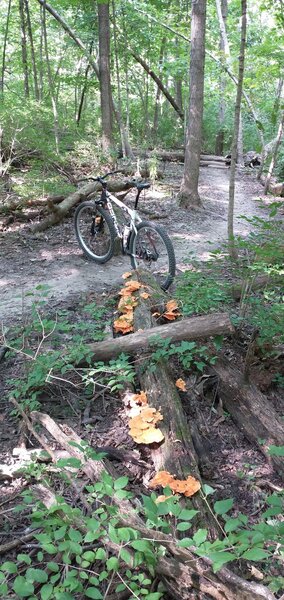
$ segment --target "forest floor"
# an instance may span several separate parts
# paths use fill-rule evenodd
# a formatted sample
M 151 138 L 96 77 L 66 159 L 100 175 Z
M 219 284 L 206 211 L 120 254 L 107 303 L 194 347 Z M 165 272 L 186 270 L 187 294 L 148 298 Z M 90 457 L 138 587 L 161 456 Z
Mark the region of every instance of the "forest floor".
M 29 223 L 20 224 L 16 221 L 0 233 L 0 250 L 1 254 L 0 275 L 0 295 L 1 319 L 4 323 L 21 317 L 32 300 L 25 294 L 41 283 L 49 284 L 50 292 L 50 301 L 54 307 L 58 303 L 80 297 L 82 293 L 90 291 L 103 292 L 120 283 L 122 273 L 130 268 L 128 257 L 113 257 L 110 262 L 103 266 L 92 263 L 82 253 L 76 241 L 72 215 L 62 223 L 42 233 L 30 234 Z M 201 168 L 200 191 L 203 202 L 204 210 L 198 211 L 183 210 L 178 207 L 175 199 L 179 188 L 184 165 L 169 162 L 165 169 L 165 177 L 142 197 L 140 203 L 141 212 L 146 219 L 157 219 L 166 229 L 173 240 L 177 262 L 177 273 L 187 270 L 192 257 L 204 261 L 208 259 L 212 251 L 226 242 L 229 177 L 229 169 Z M 260 200 L 264 188 L 256 181 L 255 171 L 251 170 L 238 175 L 236 185 L 235 210 L 235 234 L 244 237 L 251 231 L 252 227 L 242 216 L 249 218 L 256 216 L 265 218 L 269 211 Z M 148 212 L 144 216 L 143 209 Z M 131 199 L 131 193 L 127 198 Z
M 59 337 L 54 348 L 72 346 L 77 334 L 81 333 L 87 343 L 97 339 L 97 325 L 108 330 L 117 301 L 117 293 L 122 284 L 122 274 L 130 269 L 127 257 L 115 257 L 104 266 L 96 265 L 85 258 L 76 243 L 72 215 L 62 223 L 40 234 L 32 234 L 27 223 L 14 222 L 0 233 L 1 262 L 0 269 L 0 321 L 13 332 L 14 327 L 29 324 L 30 308 L 35 296 L 29 295 L 40 284 L 47 284 L 49 288 L 43 315 L 58 313 Z M 250 443 L 223 408 L 214 408 L 214 400 L 202 393 L 202 375 L 181 369 L 177 360 L 171 366 L 174 378 L 183 377 L 189 391 L 181 394 L 182 403 L 188 423 L 196 423 L 205 445 L 212 471 L 205 481 L 216 490 L 214 499 L 235 498 L 234 516 L 240 511 L 249 517 L 250 524 L 256 523 L 259 513 L 265 505 L 266 496 L 281 486 L 281 481 L 270 465 L 254 444 Z M 177 207 L 175 198 L 180 184 L 183 166 L 172 163 L 166 166 L 164 179 L 159 182 L 141 198 L 141 209 L 146 211 L 145 218 L 156 220 L 166 228 L 172 239 L 176 253 L 178 274 L 187 270 L 193 257 L 205 262 L 210 258 L 210 253 L 226 242 L 229 175 L 229 170 L 208 168 L 201 169 L 200 191 L 204 209 L 199 211 L 186 211 Z M 43 383 L 39 401 L 41 411 L 49 414 L 58 423 L 66 423 L 93 446 L 114 447 L 122 452 L 115 462 L 118 473 L 129 476 L 130 488 L 135 495 L 147 492 L 147 482 L 154 472 L 149 448 L 144 446 L 137 451 L 137 446 L 129 435 L 125 410 L 119 395 L 107 390 L 86 402 L 81 383 L 72 387 L 72 375 L 69 382 Z M 6 397 L 25 380 L 27 365 L 26 357 L 10 354 L 0 363 L 0 384 L 2 388 L 0 423 L 0 436 L 3 441 L 0 462 L 9 468 L 18 462 L 13 450 L 23 442 L 37 446 L 37 442 L 24 430 L 24 434 L 18 429 L 18 420 L 11 412 L 11 405 Z M 254 171 L 238 174 L 236 185 L 235 214 L 235 234 L 246 238 L 253 225 L 243 218 L 268 217 L 270 204 L 274 199 L 260 200 L 264 189 L 257 183 Z M 19 500 L 18 495 L 27 484 L 25 476 L 0 476 L 0 502 L 6 522 L 0 544 L 24 533 L 29 523 L 27 516 L 18 517 L 9 512 Z M 267 395 L 273 407 L 280 415 L 284 405 L 284 393 L 271 384 L 271 378 L 256 360 L 252 378 Z M 245 348 L 235 340 L 229 340 L 221 350 L 237 368 L 242 369 L 244 364 Z M 244 577 L 252 577 L 245 564 L 237 572 Z M 273 562 L 268 576 L 279 576 L 278 568 Z M 198 592 L 191 591 L 187 596 L 189 600 L 201 598 Z M 36 337 L 31 329 L 31 348 L 36 351 Z M 12 549 L 4 559 L 14 560 L 15 553 Z M 47 436 L 48 444 L 55 443 Z M 135 457 L 143 462 L 135 464 Z M 60 318 L 64 325 L 60 331 Z M 32 480 L 38 476 L 33 471 Z

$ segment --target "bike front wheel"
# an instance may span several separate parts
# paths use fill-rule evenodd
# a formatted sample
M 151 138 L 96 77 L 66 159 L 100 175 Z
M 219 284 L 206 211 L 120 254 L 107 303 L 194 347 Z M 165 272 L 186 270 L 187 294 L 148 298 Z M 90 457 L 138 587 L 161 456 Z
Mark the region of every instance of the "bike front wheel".
M 113 221 L 109 213 L 99 205 L 91 201 L 85 201 L 80 204 L 76 210 L 75 215 L 75 231 L 78 242 L 85 255 L 97 263 L 106 263 L 114 255 L 114 244 L 117 236 Z
M 129 244 L 129 249 L 131 260 L 131 264 L 134 269 L 143 268 L 151 272 L 163 290 L 168 289 L 174 279 L 176 266 L 174 250 L 172 243 L 167 233 L 161 226 L 145 221 L 141 221 L 136 227 L 138 233 L 132 232 Z

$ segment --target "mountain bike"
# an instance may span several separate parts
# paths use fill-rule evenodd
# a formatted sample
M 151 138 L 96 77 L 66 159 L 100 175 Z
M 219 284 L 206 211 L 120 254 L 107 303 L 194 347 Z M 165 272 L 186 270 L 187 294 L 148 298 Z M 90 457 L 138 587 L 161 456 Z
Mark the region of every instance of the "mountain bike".
M 151 271 L 163 290 L 168 289 L 174 278 L 176 265 L 174 250 L 171 240 L 163 227 L 144 220 L 139 216 L 137 210 L 139 198 L 142 191 L 149 188 L 150 184 L 146 182 L 132 182 L 137 191 L 134 205 L 134 209 L 130 208 L 114 195 L 107 190 L 107 177 L 120 171 L 114 171 L 97 178 L 88 178 L 100 183 L 102 187 L 100 195 L 92 200 L 83 201 L 75 211 L 75 231 L 78 242 L 85 255 L 98 264 L 105 263 L 111 259 L 117 248 L 117 240 L 119 240 L 119 250 L 123 254 L 129 255 L 133 269 L 143 268 Z M 125 224 L 121 226 L 118 221 L 116 213 L 118 208 L 127 216 Z

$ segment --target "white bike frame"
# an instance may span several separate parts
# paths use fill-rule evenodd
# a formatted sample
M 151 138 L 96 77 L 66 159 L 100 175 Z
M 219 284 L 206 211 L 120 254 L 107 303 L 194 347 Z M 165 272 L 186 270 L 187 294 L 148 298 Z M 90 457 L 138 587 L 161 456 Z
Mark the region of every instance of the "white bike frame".
M 128 214 L 130 218 L 130 230 L 134 230 L 137 235 L 137 230 L 135 224 L 140 222 L 143 220 L 139 216 L 136 209 L 131 209 L 124 204 L 123 202 L 118 199 L 112 194 L 106 190 L 107 207 L 111 216 L 113 220 L 116 231 L 119 237 L 122 238 L 123 236 L 123 232 L 120 232 L 115 214 L 112 206 L 112 202 L 120 208 L 124 212 Z

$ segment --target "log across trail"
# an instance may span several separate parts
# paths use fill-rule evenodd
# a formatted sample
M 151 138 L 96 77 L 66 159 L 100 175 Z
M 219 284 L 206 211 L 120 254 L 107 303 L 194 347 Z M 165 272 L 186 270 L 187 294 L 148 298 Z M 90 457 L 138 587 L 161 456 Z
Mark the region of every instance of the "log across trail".
M 123 352 L 132 354 L 142 350 L 147 350 L 154 345 L 155 340 L 161 340 L 170 339 L 172 342 L 196 340 L 213 336 L 231 334 L 235 331 L 227 313 L 217 313 L 215 314 L 188 318 L 164 325 L 156 326 L 146 330 L 133 333 L 126 336 L 94 343 L 88 345 L 89 349 L 93 354 L 93 361 L 108 360 L 118 355 Z

